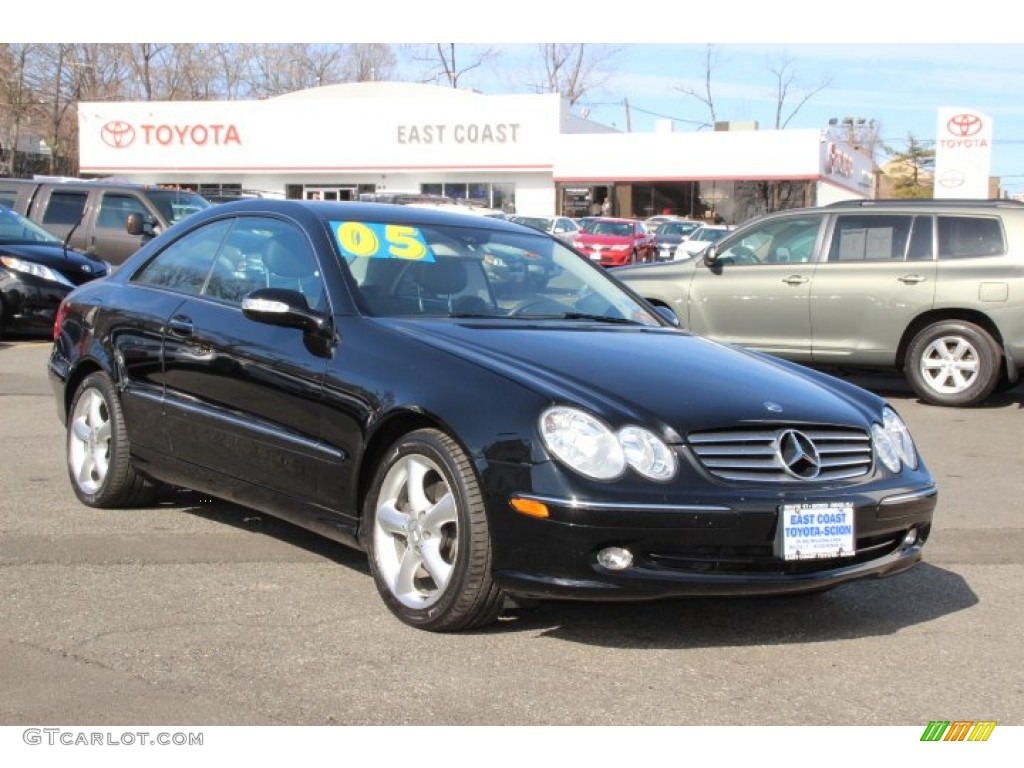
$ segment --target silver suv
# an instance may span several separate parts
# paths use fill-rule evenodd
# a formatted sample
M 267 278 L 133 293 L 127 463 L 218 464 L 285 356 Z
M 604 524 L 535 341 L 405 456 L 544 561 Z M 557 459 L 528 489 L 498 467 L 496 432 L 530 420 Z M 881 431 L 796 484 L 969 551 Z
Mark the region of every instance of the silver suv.
M 868 200 L 774 213 L 752 220 L 690 261 L 615 269 L 614 275 L 652 303 L 672 308 L 685 328 L 708 337 L 813 365 L 900 370 L 923 400 L 944 406 L 971 406 L 982 402 L 994 391 L 1015 385 L 1024 361 L 1024 204 L 1013 201 L 944 200 Z

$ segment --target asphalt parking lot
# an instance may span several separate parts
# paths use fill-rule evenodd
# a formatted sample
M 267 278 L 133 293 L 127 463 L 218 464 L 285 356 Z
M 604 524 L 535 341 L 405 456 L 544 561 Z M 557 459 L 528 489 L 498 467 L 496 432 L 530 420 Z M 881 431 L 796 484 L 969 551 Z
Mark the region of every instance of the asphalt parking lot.
M 921 725 L 933 720 L 993 720 L 1006 725 L 1024 725 L 1024 481 L 1024 385 L 971 411 L 921 405 L 900 379 L 862 376 L 857 381 L 888 396 L 909 424 L 941 491 L 935 526 L 923 565 L 897 578 L 852 584 L 816 597 L 673 601 L 634 605 L 547 603 L 513 612 L 492 629 L 456 635 L 435 635 L 408 628 L 393 618 L 378 598 L 363 555 L 244 509 L 184 492 L 170 495 L 157 507 L 126 511 L 91 510 L 77 503 L 64 472 L 63 435 L 45 374 L 47 342 L 0 342 L 0 399 L 3 404 L 0 531 L 0 724 L 113 724 L 630 725 Z

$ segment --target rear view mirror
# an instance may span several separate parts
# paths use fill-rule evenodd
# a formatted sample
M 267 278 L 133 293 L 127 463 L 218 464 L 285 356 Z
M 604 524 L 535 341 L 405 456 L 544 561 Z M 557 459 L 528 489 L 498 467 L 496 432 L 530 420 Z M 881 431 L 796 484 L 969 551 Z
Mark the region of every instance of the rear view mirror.
M 705 265 L 711 267 L 715 265 L 718 259 L 717 248 L 715 245 L 710 245 L 704 250 L 703 259 Z

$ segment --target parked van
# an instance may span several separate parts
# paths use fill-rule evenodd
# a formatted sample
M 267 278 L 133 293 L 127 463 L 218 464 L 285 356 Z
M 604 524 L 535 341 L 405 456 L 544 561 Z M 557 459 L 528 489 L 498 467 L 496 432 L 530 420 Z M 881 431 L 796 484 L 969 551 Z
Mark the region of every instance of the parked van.
M 209 206 L 209 202 L 194 192 L 150 186 L 99 181 L 0 179 L 0 205 L 8 207 L 32 220 L 59 238 L 66 239 L 71 248 L 93 255 L 114 265 L 120 264 L 150 239 L 190 214 Z M 135 213 L 143 224 L 142 228 L 134 227 L 134 234 L 128 230 L 128 216 Z

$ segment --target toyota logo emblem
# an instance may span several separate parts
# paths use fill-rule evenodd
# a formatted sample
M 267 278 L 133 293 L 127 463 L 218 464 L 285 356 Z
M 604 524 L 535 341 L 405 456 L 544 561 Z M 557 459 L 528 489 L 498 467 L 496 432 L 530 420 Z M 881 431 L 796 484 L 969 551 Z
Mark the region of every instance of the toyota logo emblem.
M 962 186 L 966 183 L 966 176 L 962 171 L 956 170 L 949 170 L 944 173 L 938 178 L 938 182 L 942 187 L 949 188 L 954 188 Z
M 777 441 L 776 455 L 787 473 L 796 478 L 806 480 L 814 479 L 819 475 L 821 468 L 821 461 L 817 448 L 807 435 L 796 430 L 785 430 L 779 434 Z
M 947 122 L 946 126 L 949 133 L 961 138 L 973 136 L 981 131 L 983 127 L 983 120 L 978 116 L 973 114 L 965 113 L 953 116 Z
M 133 142 L 135 138 L 135 130 L 129 123 L 118 120 L 107 122 L 101 129 L 101 137 L 105 144 L 113 148 L 124 148 L 130 146 Z

